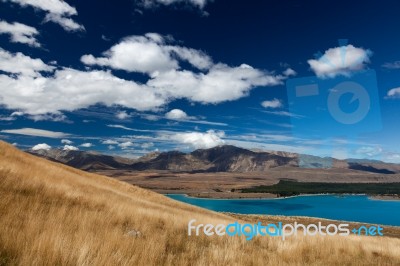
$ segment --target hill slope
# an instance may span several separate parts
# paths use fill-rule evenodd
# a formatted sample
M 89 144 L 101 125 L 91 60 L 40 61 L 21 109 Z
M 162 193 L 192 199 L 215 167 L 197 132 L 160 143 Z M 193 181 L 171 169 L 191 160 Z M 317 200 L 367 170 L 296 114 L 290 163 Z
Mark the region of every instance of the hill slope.
M 289 239 L 284 242 L 276 238 L 259 238 L 246 242 L 244 238 L 216 237 L 187 237 L 187 222 L 193 218 L 202 223 L 225 223 L 233 221 L 231 217 L 176 202 L 161 195 L 105 177 L 88 173 L 26 154 L 3 142 L 0 143 L 0 265 L 204 265 L 276 265 L 280 264 L 315 265 L 336 265 L 357 263 L 361 265 L 400 264 L 400 240 L 391 238 L 349 237 L 300 237 Z M 126 233 L 133 230 L 141 231 L 140 237 L 130 236 Z

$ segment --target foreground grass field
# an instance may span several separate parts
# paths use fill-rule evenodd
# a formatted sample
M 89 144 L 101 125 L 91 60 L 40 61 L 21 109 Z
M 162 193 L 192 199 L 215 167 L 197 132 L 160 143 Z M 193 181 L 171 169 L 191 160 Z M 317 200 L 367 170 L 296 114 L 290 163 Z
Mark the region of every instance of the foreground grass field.
M 381 237 L 297 237 L 283 241 L 277 238 L 257 238 L 248 242 L 239 237 L 187 237 L 187 222 L 193 218 L 202 223 L 227 223 L 237 220 L 235 218 L 179 203 L 158 194 L 106 177 L 87 173 L 26 154 L 3 142 L 0 142 L 0 265 L 286 265 L 400 265 L 400 240 L 395 238 Z M 133 230 L 140 231 L 140 236 L 136 237 L 126 234 Z

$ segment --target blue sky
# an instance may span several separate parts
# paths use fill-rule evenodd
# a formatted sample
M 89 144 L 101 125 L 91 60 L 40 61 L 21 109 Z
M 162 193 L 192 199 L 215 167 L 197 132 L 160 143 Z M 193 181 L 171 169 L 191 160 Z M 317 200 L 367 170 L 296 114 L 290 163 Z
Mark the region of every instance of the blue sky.
M 398 1 L 365 1 L 361 4 L 344 1 L 275 1 L 179 0 L 105 1 L 75 1 L 1 0 L 0 7 L 0 138 L 24 149 L 54 148 L 91 150 L 133 157 L 157 150 L 161 151 L 175 149 L 185 151 L 225 144 L 231 144 L 253 149 L 280 150 L 343 158 L 368 158 L 400 163 L 400 147 L 398 139 L 400 106 L 400 40 L 398 33 L 400 22 L 397 12 L 400 7 Z M 347 81 L 354 81 L 362 86 L 368 95 L 368 111 L 359 122 L 347 124 L 333 115 L 327 99 L 336 89 L 335 85 Z M 360 107 L 364 98 L 351 96 L 351 91 L 336 97 L 343 116 L 350 115 Z M 304 101 L 291 95 L 302 81 L 319 84 L 319 94 Z M 368 78 L 365 73 L 374 73 L 374 78 Z

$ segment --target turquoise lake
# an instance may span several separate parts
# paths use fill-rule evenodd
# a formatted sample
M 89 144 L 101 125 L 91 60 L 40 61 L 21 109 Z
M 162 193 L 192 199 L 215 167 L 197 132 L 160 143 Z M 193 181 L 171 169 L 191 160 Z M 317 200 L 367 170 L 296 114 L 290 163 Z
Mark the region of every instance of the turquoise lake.
M 173 199 L 215 211 L 222 212 L 230 212 L 242 214 L 255 214 L 274 215 L 297 216 L 305 216 L 323 218 L 338 220 L 380 224 L 383 225 L 391 225 L 400 226 L 400 201 L 387 201 L 370 199 L 365 195 L 347 195 L 343 196 L 329 195 L 302 196 L 278 199 L 206 199 L 189 197 L 182 194 L 170 194 L 165 195 Z

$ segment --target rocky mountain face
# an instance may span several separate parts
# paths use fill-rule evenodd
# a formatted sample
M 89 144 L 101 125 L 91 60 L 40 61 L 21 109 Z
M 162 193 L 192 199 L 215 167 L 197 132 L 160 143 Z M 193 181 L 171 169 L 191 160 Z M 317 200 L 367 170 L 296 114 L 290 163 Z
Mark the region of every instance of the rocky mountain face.
M 379 161 L 349 160 L 347 161 L 315 156 L 273 151 L 269 152 L 261 151 L 253 151 L 229 145 L 225 145 L 207 149 L 199 149 L 189 153 L 185 153 L 174 151 L 159 153 L 152 153 L 137 159 L 130 159 L 119 157 L 104 155 L 95 152 L 77 151 L 67 151 L 52 149 L 51 150 L 27 151 L 30 153 L 77 168 L 90 171 L 101 170 L 121 169 L 141 171 L 148 170 L 165 170 L 177 172 L 262 172 L 275 167 L 330 168 L 348 169 L 383 174 L 389 174 L 400 173 L 400 165 L 384 163 Z
M 80 169 L 89 171 L 103 169 L 101 170 L 114 169 L 128 169 L 134 160 L 126 158 L 105 155 L 94 152 L 65 150 L 54 149 L 48 150 L 28 150 L 27 152 L 50 160 L 58 162 Z

